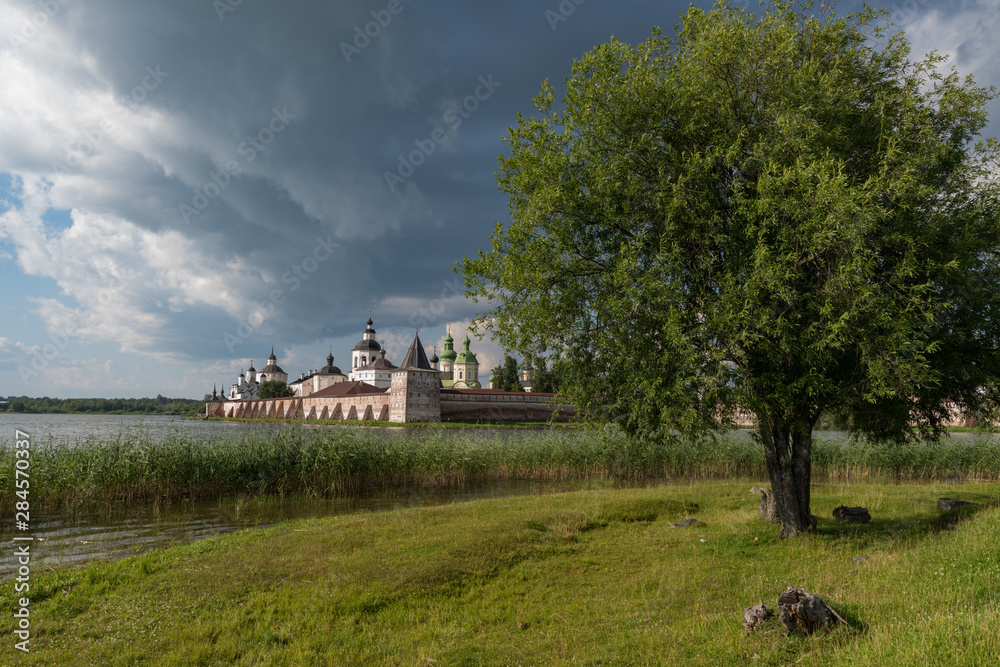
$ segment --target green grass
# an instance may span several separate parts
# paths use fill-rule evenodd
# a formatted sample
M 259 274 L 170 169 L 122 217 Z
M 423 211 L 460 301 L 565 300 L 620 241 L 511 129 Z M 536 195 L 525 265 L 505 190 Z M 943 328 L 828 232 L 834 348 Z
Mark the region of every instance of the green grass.
M 453 488 L 497 480 L 563 481 L 585 479 L 609 480 L 622 485 L 681 479 L 767 478 L 762 448 L 745 435 L 698 439 L 631 440 L 612 430 L 554 430 L 525 433 L 430 429 L 388 431 L 365 428 L 315 428 L 292 426 L 265 432 L 252 432 L 208 443 L 176 435 L 159 442 L 141 430 L 128 431 L 108 439 L 71 443 L 35 443 L 30 459 L 31 501 L 33 509 L 78 508 L 85 504 L 118 504 L 248 495 L 330 497 L 415 489 Z M 813 479 L 817 481 L 895 481 L 1000 480 L 1000 445 L 994 436 L 956 436 L 937 444 L 920 442 L 899 447 L 829 440 L 819 435 L 813 449 Z M 14 452 L 0 449 L 0 503 L 10 507 L 15 500 Z
M 817 533 L 785 542 L 776 539 L 776 527 L 758 520 L 750 482 L 703 481 L 641 489 L 600 490 L 480 501 L 437 507 L 301 521 L 199 542 L 112 563 L 33 575 L 31 608 L 32 654 L 17 656 L 16 665 L 74 665 L 960 665 L 995 665 L 1000 654 L 1000 573 L 998 484 L 922 485 L 828 484 L 815 488 L 812 507 L 820 519 Z M 745 638 L 741 621 L 743 609 L 762 600 L 772 605 L 788 584 L 819 594 L 851 624 L 811 638 L 787 637 L 776 621 Z M 944 530 L 934 503 L 942 495 L 985 503 L 951 530 Z M 828 519 L 839 504 L 868 506 L 873 523 L 847 526 Z M 12 618 L 0 615 L 0 634 L 12 645 Z M 691 516 L 703 522 L 694 528 L 673 529 L 669 523 Z M 5 584 L 0 594 L 11 605 L 13 584 Z

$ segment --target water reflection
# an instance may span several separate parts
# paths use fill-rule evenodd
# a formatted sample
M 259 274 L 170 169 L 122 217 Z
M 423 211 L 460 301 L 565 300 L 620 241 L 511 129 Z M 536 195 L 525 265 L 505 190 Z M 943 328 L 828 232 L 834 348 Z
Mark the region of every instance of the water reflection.
M 36 539 L 32 546 L 32 564 L 39 570 L 100 560 L 113 560 L 155 549 L 249 528 L 273 525 L 286 520 L 436 505 L 487 498 L 520 495 L 561 493 L 568 491 L 607 487 L 611 482 L 590 480 L 570 482 L 498 481 L 474 487 L 428 491 L 409 491 L 388 495 L 333 499 L 284 499 L 241 497 L 210 501 L 174 503 L 169 505 L 149 504 L 82 512 L 72 516 L 41 516 L 32 511 L 31 535 Z M 17 570 L 13 549 L 6 549 L 0 557 L 0 579 L 9 581 Z M 0 542 L 10 545 L 13 534 L 5 530 L 0 535 Z

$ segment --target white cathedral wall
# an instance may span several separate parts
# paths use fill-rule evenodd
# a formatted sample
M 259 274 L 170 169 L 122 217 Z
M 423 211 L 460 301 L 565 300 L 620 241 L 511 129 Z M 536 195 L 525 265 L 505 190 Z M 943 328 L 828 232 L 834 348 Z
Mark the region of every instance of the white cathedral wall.
M 351 373 L 351 379 L 355 381 L 360 381 L 382 388 L 388 388 L 391 384 L 391 372 L 386 370 L 368 369 L 370 370 L 359 370 Z

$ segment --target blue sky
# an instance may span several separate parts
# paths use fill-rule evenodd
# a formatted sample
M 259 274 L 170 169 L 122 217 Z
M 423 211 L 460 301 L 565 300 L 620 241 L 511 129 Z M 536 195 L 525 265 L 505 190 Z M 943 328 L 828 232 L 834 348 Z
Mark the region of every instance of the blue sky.
M 0 395 L 139 397 L 159 394 L 199 398 L 215 384 L 227 385 L 253 360 L 258 369 L 273 346 L 283 368 L 292 375 L 321 366 L 329 348 L 343 368 L 371 310 L 379 337 L 397 362 L 418 326 L 426 345 L 440 344 L 448 322 L 459 340 L 479 308 L 462 297 L 454 262 L 486 246 L 495 222 L 505 222 L 508 208 L 493 179 L 506 132 L 519 112 L 527 114 L 543 80 L 563 81 L 576 57 L 612 36 L 633 44 L 656 25 L 669 32 L 688 3 L 672 1 L 548 0 L 477 3 L 421 0 L 237 2 L 233 0 L 0 0 L 0 322 Z M 895 24 L 911 39 L 915 58 L 933 49 L 952 55 L 951 64 L 985 84 L 999 83 L 998 2 L 908 0 L 871 3 L 893 11 Z M 472 344 L 487 369 L 499 362 L 500 350 L 488 339 Z M 988 134 L 996 137 L 1000 115 L 995 106 Z M 836 4 L 841 14 L 860 6 L 849 1 Z

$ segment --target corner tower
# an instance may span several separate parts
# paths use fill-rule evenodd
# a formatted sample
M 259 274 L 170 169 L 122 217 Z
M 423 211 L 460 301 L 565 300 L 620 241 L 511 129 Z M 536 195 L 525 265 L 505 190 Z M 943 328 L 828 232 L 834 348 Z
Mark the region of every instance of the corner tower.
M 431 367 L 417 331 L 400 366 L 391 373 L 389 413 L 389 421 L 398 423 L 440 421 L 441 417 L 440 388 L 441 390 L 440 373 Z

